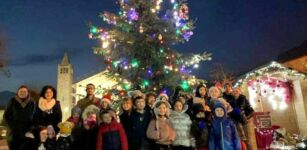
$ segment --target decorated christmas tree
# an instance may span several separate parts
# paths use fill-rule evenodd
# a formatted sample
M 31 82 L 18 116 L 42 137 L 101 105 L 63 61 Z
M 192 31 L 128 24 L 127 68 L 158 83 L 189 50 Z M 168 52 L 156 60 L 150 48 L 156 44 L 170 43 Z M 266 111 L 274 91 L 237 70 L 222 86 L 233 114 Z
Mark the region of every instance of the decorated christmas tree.
M 122 87 L 126 90 L 133 88 L 140 88 L 146 91 L 153 90 L 159 90 L 180 85 L 187 90 L 191 84 L 195 84 L 197 81 L 194 76 L 190 75 L 192 68 L 198 68 L 200 61 L 211 60 L 211 54 L 205 52 L 202 54 L 181 54 L 177 52 L 172 48 L 175 44 L 188 42 L 193 33 L 193 29 L 194 21 L 189 19 L 189 11 L 186 0 L 169 0 L 168 2 L 161 0 L 120 0 L 116 3 L 120 6 L 119 12 L 115 13 L 105 12 L 100 15 L 108 28 L 101 28 L 90 24 L 90 30 L 89 37 L 93 39 L 100 39 L 102 45 L 94 48 L 94 53 L 103 56 L 108 70 L 113 74 L 119 75 L 121 79 L 127 79 L 122 83 Z

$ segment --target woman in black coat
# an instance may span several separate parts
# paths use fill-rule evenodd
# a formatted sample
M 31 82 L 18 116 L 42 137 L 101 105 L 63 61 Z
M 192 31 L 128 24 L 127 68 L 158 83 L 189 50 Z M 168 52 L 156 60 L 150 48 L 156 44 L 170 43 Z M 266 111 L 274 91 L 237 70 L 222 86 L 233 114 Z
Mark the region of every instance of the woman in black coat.
M 25 133 L 31 130 L 31 129 L 33 125 L 33 117 L 35 105 L 34 104 L 30 97 L 28 88 L 25 86 L 20 86 L 17 91 L 17 95 L 11 99 L 7 105 L 6 109 L 4 113 L 3 117 L 6 122 L 7 123 L 10 130 L 10 134 L 8 138 L 8 142 L 9 148 L 11 150 L 18 150 L 25 138 Z
M 40 94 L 40 98 L 37 105 L 36 111 L 34 115 L 34 122 L 36 126 L 40 125 L 45 126 L 52 125 L 55 130 L 56 134 L 59 132 L 59 129 L 57 125 L 62 121 L 62 113 L 60 103 L 57 99 L 56 101 L 56 91 L 52 86 L 46 85 L 48 86 L 44 86 Z

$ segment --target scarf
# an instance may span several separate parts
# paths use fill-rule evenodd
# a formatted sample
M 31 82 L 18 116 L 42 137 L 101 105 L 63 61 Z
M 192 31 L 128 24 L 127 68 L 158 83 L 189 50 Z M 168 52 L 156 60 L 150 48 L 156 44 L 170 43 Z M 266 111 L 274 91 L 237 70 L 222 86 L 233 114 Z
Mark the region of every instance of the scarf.
M 51 99 L 49 102 L 48 100 L 41 97 L 40 97 L 38 106 L 42 111 L 46 111 L 52 109 L 56 103 L 56 100 L 55 99 Z

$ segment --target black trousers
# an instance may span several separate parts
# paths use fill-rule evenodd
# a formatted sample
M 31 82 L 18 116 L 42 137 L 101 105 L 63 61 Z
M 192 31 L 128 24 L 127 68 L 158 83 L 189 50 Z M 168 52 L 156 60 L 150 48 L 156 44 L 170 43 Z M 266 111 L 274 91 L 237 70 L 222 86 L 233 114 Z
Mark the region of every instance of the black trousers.
M 193 150 L 193 148 L 192 147 L 178 146 L 174 146 L 173 145 L 172 150 Z
M 21 138 L 16 136 L 12 136 L 12 140 L 8 141 L 7 140 L 8 144 L 9 150 L 19 150 L 19 149 L 24 142 L 26 141 L 25 138 Z
M 157 144 L 155 146 L 156 148 L 154 149 L 159 150 L 172 150 L 172 146 L 171 145 L 167 145 Z

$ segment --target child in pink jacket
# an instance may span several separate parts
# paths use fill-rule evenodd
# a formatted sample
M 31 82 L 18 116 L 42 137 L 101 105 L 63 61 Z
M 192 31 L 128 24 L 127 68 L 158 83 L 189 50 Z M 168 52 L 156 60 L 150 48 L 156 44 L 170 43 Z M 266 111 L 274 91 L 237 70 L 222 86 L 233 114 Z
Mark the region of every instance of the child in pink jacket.
M 159 100 L 154 103 L 154 108 L 155 118 L 151 120 L 146 133 L 148 138 L 154 140 L 156 144 L 155 147 L 155 149 L 164 150 L 170 150 L 171 148 L 171 146 L 176 137 L 176 133 L 171 124 L 168 117 L 169 117 L 171 105 L 165 100 Z

